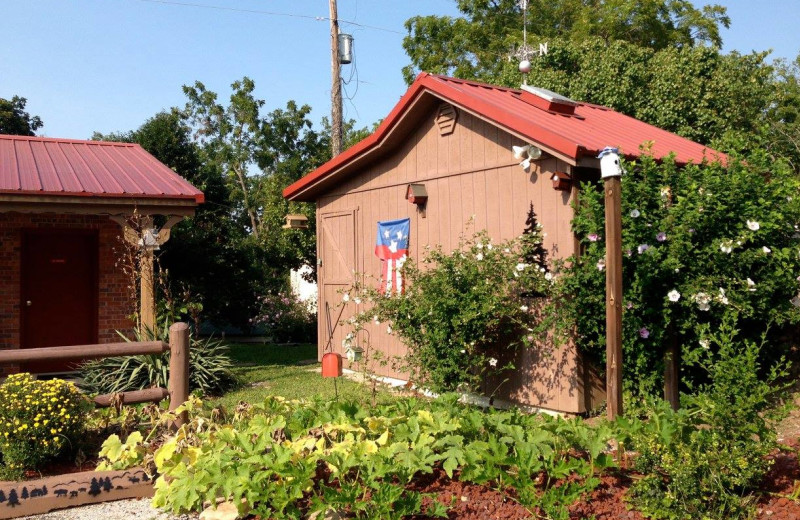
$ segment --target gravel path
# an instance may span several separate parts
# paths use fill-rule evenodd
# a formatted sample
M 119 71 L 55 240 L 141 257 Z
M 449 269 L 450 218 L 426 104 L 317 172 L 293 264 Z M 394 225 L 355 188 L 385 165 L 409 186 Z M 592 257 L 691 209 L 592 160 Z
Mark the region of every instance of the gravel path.
M 131 519 L 142 520 L 195 520 L 197 515 L 181 515 L 177 516 L 165 513 L 150 506 L 150 499 L 130 499 L 71 508 L 40 515 L 25 517 L 19 520 L 127 520 Z

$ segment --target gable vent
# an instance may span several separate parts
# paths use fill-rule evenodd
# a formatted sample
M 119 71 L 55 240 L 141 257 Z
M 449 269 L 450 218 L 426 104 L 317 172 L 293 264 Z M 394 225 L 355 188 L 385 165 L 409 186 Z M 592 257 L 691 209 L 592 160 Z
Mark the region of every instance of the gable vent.
M 538 108 L 549 111 L 572 116 L 578 103 L 564 96 L 544 88 L 522 85 L 520 99 Z
M 451 104 L 442 104 L 439 109 L 435 121 L 438 127 L 441 136 L 445 136 L 453 133 L 455 128 L 458 112 Z

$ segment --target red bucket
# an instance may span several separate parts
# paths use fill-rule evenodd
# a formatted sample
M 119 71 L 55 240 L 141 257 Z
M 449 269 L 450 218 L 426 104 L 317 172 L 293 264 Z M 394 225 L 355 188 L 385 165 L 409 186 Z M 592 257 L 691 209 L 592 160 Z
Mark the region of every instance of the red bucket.
M 330 352 L 323 355 L 322 360 L 322 378 L 335 377 L 340 377 L 342 374 L 342 358 L 340 354 Z

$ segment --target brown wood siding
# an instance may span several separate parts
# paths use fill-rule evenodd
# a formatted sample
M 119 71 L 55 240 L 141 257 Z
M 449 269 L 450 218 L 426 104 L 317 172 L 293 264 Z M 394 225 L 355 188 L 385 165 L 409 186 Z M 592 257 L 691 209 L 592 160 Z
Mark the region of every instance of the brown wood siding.
M 570 172 L 570 165 L 550 156 L 536 162 L 530 172 L 524 172 L 513 157 L 510 146 L 526 144 L 493 125 L 461 110 L 453 134 L 441 136 L 434 121 L 437 106 L 419 124 L 418 128 L 390 155 L 365 167 L 362 172 L 345 181 L 318 200 L 318 221 L 328 215 L 343 211 L 354 212 L 357 244 L 352 269 L 377 279 L 380 275 L 380 261 L 374 254 L 376 222 L 407 217 L 411 220 L 410 255 L 415 261 L 421 259 L 426 245 L 441 244 L 446 251 L 455 248 L 462 234 L 484 229 L 498 242 L 519 236 L 523 231 L 529 206 L 532 201 L 545 234 L 545 245 L 553 258 L 566 258 L 574 252 L 575 243 L 570 224 L 573 214 L 570 204 L 574 193 L 554 191 L 550 178 L 554 171 Z M 522 403 L 569 412 L 585 411 L 583 378 L 574 347 L 567 346 L 547 356 L 535 351 L 521 353 L 517 365 L 520 369 L 500 393 Z M 386 334 L 386 324 L 368 326 L 372 345 L 390 356 L 401 356 L 406 350 L 396 336 Z M 326 256 L 329 252 L 320 247 L 323 262 L 320 287 L 320 338 L 327 338 L 324 312 L 326 300 L 333 309 L 342 299 L 324 288 Z M 424 183 L 429 196 L 424 219 L 416 207 L 405 200 L 406 188 L 409 182 Z M 375 373 L 391 377 L 404 378 L 403 374 L 393 371 L 390 366 L 375 366 Z M 341 327 L 334 337 L 333 350 L 339 352 L 347 327 Z M 322 226 L 318 226 L 318 239 L 324 241 Z

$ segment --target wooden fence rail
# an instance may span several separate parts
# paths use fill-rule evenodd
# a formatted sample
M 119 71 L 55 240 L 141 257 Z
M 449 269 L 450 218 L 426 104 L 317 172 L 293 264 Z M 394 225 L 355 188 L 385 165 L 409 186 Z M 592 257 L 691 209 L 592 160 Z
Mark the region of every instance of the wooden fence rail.
M 158 354 L 170 351 L 170 365 L 168 389 L 156 388 L 97 396 L 94 400 L 97 406 L 106 407 L 118 402 L 122 404 L 132 404 L 146 402 L 158 402 L 167 397 L 171 400 L 169 407 L 171 412 L 189 399 L 189 328 L 187 324 L 179 322 L 172 325 L 169 330 L 169 344 L 161 341 L 143 342 L 133 342 L 53 347 L 26 349 L 0 350 L 0 364 L 36 361 L 47 361 L 103 358 L 107 357 Z M 186 415 L 182 414 L 172 425 L 176 428 L 186 422 Z

